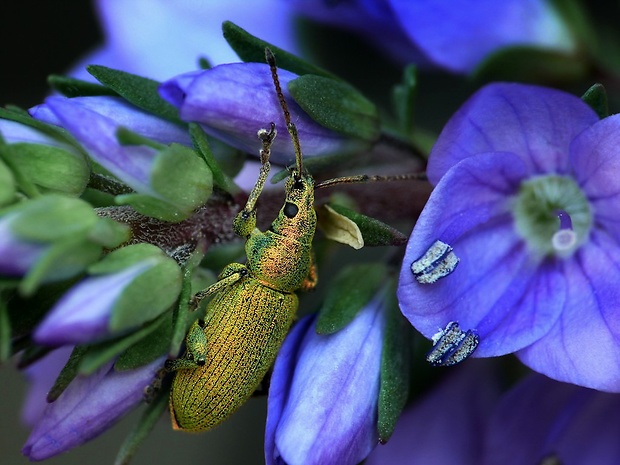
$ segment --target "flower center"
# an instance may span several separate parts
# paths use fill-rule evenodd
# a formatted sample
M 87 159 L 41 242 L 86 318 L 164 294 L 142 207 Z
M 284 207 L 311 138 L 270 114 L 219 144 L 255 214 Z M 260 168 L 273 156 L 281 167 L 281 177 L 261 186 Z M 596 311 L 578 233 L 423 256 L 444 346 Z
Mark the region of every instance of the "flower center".
M 533 252 L 541 256 L 569 257 L 586 239 L 592 222 L 592 215 L 589 203 L 577 184 L 572 178 L 558 175 L 550 175 L 533 178 L 523 182 L 517 196 L 513 211 L 517 231 Z

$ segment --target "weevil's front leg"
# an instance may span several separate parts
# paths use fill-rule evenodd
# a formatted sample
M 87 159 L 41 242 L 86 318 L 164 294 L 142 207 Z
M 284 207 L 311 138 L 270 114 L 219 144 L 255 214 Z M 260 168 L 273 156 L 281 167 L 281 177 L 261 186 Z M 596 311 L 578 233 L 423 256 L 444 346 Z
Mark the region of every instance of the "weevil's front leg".
M 195 294 L 190 301 L 190 305 L 189 306 L 191 311 L 195 310 L 203 299 L 218 292 L 219 292 L 232 285 L 248 274 L 248 270 L 245 265 L 237 263 L 232 263 L 227 265 L 218 276 L 218 281 L 201 291 Z
M 269 130 L 264 129 L 258 130 L 258 137 L 262 140 L 263 147 L 260 151 L 261 167 L 258 179 L 249 196 L 245 206 L 237 215 L 233 222 L 233 230 L 238 236 L 246 238 L 249 237 L 256 226 L 256 203 L 263 189 L 270 170 L 270 165 L 269 161 L 270 153 L 270 148 L 277 134 L 274 123 L 271 123 Z
M 311 251 L 310 260 L 310 268 L 306 277 L 301 285 L 300 290 L 304 291 L 308 291 L 313 290 L 316 286 L 318 282 L 318 278 L 317 271 L 315 256 L 313 251 Z

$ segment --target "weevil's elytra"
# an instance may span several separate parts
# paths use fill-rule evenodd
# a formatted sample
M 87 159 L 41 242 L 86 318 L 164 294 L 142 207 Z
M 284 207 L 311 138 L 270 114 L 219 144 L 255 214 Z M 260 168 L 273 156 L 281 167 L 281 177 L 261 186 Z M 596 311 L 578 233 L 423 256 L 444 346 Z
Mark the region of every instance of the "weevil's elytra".
M 276 136 L 275 124 L 271 123 L 269 130 L 263 129 L 257 133 L 264 146 L 260 153 L 262 163 L 258 181 L 250 193 L 247 203 L 234 220 L 233 227 L 236 234 L 247 239 L 245 247 L 247 264 L 231 263 L 220 274 L 216 283 L 193 297 L 192 304 L 195 308 L 204 297 L 214 295 L 207 307 L 203 325 L 198 319 L 190 329 L 186 338 L 186 352 L 182 358 L 167 362 L 167 369 L 176 372 L 171 390 L 170 405 L 173 428 L 197 432 L 213 428 L 223 421 L 245 402 L 257 388 L 271 365 L 294 319 L 298 306 L 296 291 L 312 289 L 317 283 L 311 248 L 317 222 L 314 207 L 314 180 L 302 168 L 302 157 L 296 128 L 290 121 L 290 115 L 279 84 L 273 55 L 266 49 L 266 56 L 271 68 L 275 87 L 296 152 L 296 164 L 285 184 L 286 200 L 280 212 L 268 230 L 263 233 L 256 228 L 256 202 L 262 190 L 270 169 L 269 158 L 270 148 Z

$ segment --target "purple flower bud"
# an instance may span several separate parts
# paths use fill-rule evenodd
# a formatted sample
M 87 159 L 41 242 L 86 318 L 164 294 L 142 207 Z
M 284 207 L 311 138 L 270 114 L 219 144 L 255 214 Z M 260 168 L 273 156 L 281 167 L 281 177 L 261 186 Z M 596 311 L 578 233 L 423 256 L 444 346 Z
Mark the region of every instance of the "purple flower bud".
M 114 370 L 112 361 L 90 376 L 76 378 L 59 397 L 56 401 L 48 405 L 30 435 L 22 451 L 30 460 L 44 460 L 91 440 L 109 428 L 123 416 L 142 402 L 145 387 L 149 385 L 163 362 L 163 357 L 154 362 L 135 370 L 119 372 Z
M 162 84 L 159 92 L 165 100 L 178 107 L 182 120 L 200 123 L 208 134 L 218 138 L 235 147 L 252 154 L 258 154 L 261 145 L 256 132 L 262 128 L 268 128 L 270 123 L 274 122 L 279 133 L 271 149 L 273 161 L 283 164 L 294 161 L 294 149 L 287 131 L 282 111 L 275 92 L 269 66 L 262 63 L 235 63 L 226 65 L 221 65 L 208 70 L 180 75 Z M 294 101 L 287 90 L 287 83 L 298 76 L 281 68 L 278 72 L 284 95 L 288 103 L 292 120 L 297 126 L 304 156 L 310 156 L 328 154 L 345 150 L 354 143 L 351 139 L 323 127 L 310 118 Z
M 45 252 L 49 250 L 50 244 L 43 243 L 24 240 L 16 236 L 11 230 L 11 222 L 18 214 L 8 214 L 0 218 L 0 275 L 19 277 L 26 274 L 29 270 L 41 257 Z
M 88 277 L 74 286 L 56 303 L 36 330 L 33 337 L 37 343 L 47 345 L 80 344 L 92 342 L 110 334 L 109 323 L 113 309 L 120 296 L 135 278 L 154 264 L 144 260 L 122 271 L 108 275 Z
M 377 418 L 381 359 L 384 329 L 383 307 L 379 298 L 374 298 L 347 327 L 331 335 L 317 335 L 313 318 L 305 318 L 300 321 L 287 338 L 276 360 L 270 388 L 265 450 L 267 464 L 326 464 L 355 465 L 364 459 L 378 443 Z

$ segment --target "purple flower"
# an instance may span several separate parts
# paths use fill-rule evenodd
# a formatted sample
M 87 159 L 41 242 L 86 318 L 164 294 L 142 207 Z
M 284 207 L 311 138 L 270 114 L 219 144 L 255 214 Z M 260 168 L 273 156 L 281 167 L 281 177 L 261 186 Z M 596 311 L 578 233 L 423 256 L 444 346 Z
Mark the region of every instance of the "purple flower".
M 406 410 L 398 422 L 393 436 L 386 445 L 377 447 L 366 461 L 366 465 L 388 464 L 392 465 L 441 464 L 476 465 L 509 465 L 559 463 L 569 465 L 601 464 L 610 465 L 618 463 L 620 448 L 617 438 L 620 433 L 620 423 L 617 419 L 620 412 L 620 398 L 616 395 L 557 382 L 538 374 L 533 374 L 521 381 L 508 392 L 500 394 L 498 379 L 486 364 L 467 362 Z
M 158 248 L 149 244 L 138 244 L 118 249 L 90 268 L 91 275 L 75 285 L 55 304 L 34 332 L 33 338 L 38 344 L 49 345 L 82 344 L 93 342 L 108 336 L 137 326 L 152 319 L 170 307 L 176 301 L 181 285 L 181 272 L 176 263 Z M 144 290 L 152 289 L 149 293 Z
M 477 332 L 480 342 L 473 356 L 490 357 L 515 352 L 526 365 L 553 378 L 606 391 L 620 391 L 619 341 L 620 275 L 619 221 L 620 165 L 620 115 L 601 119 L 580 99 L 557 90 L 514 84 L 492 84 L 477 92 L 448 122 L 431 153 L 428 166 L 428 177 L 436 186 L 410 237 L 400 277 L 398 296 L 402 312 L 421 333 L 430 338 L 450 322 L 458 322 L 463 331 Z M 437 239 L 451 246 L 461 261 L 452 273 L 432 284 L 420 284 L 409 268 Z
M 260 144 L 256 135 L 259 129 L 269 127 L 270 122 L 275 122 L 279 133 L 272 147 L 272 160 L 282 164 L 294 160 L 294 151 L 276 94 L 268 65 L 261 63 L 235 63 L 215 67 L 209 70 L 184 74 L 176 77 L 162 84 L 160 93 L 164 99 L 179 108 L 181 120 L 199 122 L 208 134 L 218 138 L 237 148 L 253 154 L 258 153 Z M 288 103 L 292 119 L 297 126 L 304 156 L 328 154 L 350 149 L 358 144 L 346 137 L 324 127 L 312 120 L 294 101 L 288 92 L 286 87 L 289 82 L 298 76 L 280 68 L 279 76 L 285 97 Z
M 109 428 L 123 416 L 141 403 L 144 395 L 144 388 L 150 384 L 163 362 L 163 357 L 150 364 L 134 370 L 120 372 L 114 370 L 112 361 L 90 376 L 76 378 L 54 403 L 48 404 L 29 437 L 22 451 L 30 460 L 44 460 L 91 440 Z
M 366 306 L 348 326 L 332 335 L 318 335 L 315 331 L 314 319 L 309 317 L 301 320 L 287 338 L 277 358 L 270 386 L 265 446 L 266 464 L 336 464 L 343 465 L 360 463 L 378 443 L 377 418 L 381 358 L 384 329 L 383 307 L 381 301 L 377 298 Z
M 480 456 L 484 436 L 484 432 L 500 396 L 499 383 L 487 364 L 483 362 L 467 362 L 458 368 L 425 395 L 404 411 L 397 424 L 394 432 L 387 444 L 378 446 L 364 463 L 368 465 L 451 464 L 468 465 L 481 465 Z
M 77 105 L 114 121 L 116 125 L 124 127 L 138 134 L 163 144 L 169 144 L 174 142 L 188 146 L 192 145 L 191 139 L 187 131 L 178 125 L 171 123 L 139 109 L 119 97 L 98 96 L 94 97 L 79 97 L 68 99 L 56 97 L 49 99 L 49 103 L 42 104 L 31 108 L 29 112 L 33 118 L 62 127 L 70 116 L 62 116 L 68 105 L 61 106 L 64 102 Z
M 329 2 L 313 0 L 291 0 L 292 7 L 312 18 L 346 27 L 367 35 L 371 40 L 404 60 L 433 65 L 453 72 L 464 73 L 472 71 L 490 54 L 504 47 L 517 46 L 532 46 L 567 53 L 573 52 L 576 47 L 575 41 L 558 13 L 550 2 L 543 0 L 507 0 L 499 2 L 492 0 L 471 1 L 463 0 L 448 2 L 440 0 L 359 0 L 351 2 Z
M 0 274 L 6 276 L 12 276 L 16 277 L 25 275 L 32 267 L 49 249 L 52 245 L 44 243 L 37 242 L 21 238 L 11 230 L 11 224 L 17 217 L 18 213 L 12 213 L 4 216 L 0 218 Z
M 112 1 L 98 0 L 97 6 L 105 37 L 105 44 L 74 67 L 72 74 L 84 79 L 94 80 L 84 69 L 87 64 L 97 64 L 160 80 L 197 68 L 199 58 L 206 57 L 211 63 L 216 64 L 239 61 L 237 57 L 222 36 L 221 22 L 228 20 L 269 42 L 295 53 L 294 39 L 295 29 L 289 8 L 280 0 L 260 0 L 253 2 L 251 9 L 245 0 L 214 0 L 207 2 L 199 0 L 182 0 L 171 2 L 164 0 L 136 0 Z

